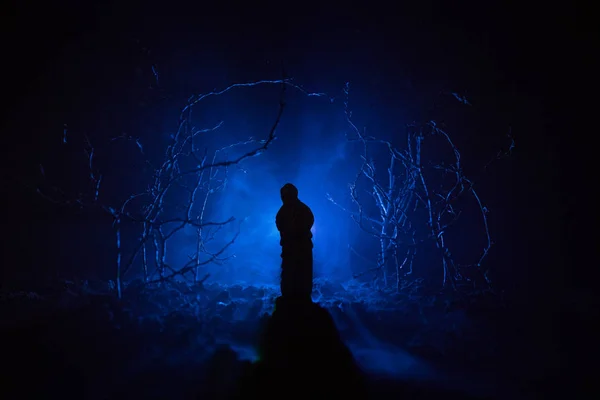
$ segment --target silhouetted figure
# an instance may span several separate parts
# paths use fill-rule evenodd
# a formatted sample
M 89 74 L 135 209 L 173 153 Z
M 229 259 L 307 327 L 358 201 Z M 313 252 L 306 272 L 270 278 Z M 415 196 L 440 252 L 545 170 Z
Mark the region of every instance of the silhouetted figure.
M 313 256 L 312 252 L 313 246 L 311 229 L 314 223 L 314 216 L 310 208 L 298 199 L 298 189 L 290 183 L 286 183 L 280 191 L 283 204 L 276 216 L 276 222 L 277 228 L 280 233 L 280 243 L 282 250 L 281 294 L 283 298 L 310 302 L 313 284 Z

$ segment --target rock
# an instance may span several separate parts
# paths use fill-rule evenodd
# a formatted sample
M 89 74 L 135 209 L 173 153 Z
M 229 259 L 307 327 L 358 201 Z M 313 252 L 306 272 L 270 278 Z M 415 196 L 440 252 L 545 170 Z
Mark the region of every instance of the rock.
M 238 307 L 237 306 L 235 302 L 231 302 L 222 309 L 221 309 L 219 313 L 222 318 L 226 320 L 232 320 L 235 313 Z
M 231 298 L 241 298 L 243 297 L 244 289 L 241 285 L 233 285 L 235 286 L 231 286 L 228 291 Z
M 325 282 L 319 286 L 319 290 L 323 297 L 328 298 L 334 297 L 337 294 L 345 292 L 345 291 L 342 285 L 338 283 Z
M 225 290 L 222 290 L 213 300 L 214 303 L 228 303 L 232 300 L 231 299 L 229 292 Z
M 253 298 L 260 297 L 264 296 L 264 289 L 255 287 L 253 286 L 247 286 L 247 287 L 243 289 L 242 295 L 244 298 L 249 300 Z
M 244 319 L 250 320 L 251 319 L 257 319 L 261 316 L 264 305 L 264 303 L 262 299 L 256 299 L 251 303 L 249 308 Z
M 221 290 L 221 286 L 218 283 L 214 282 L 210 282 L 212 283 L 205 283 L 204 286 L 208 291 L 216 291 Z

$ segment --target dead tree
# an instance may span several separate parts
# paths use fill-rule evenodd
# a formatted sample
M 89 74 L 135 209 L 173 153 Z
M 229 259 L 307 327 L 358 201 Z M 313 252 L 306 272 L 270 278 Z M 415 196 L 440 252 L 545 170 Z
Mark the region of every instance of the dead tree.
M 404 279 L 411 274 L 419 248 L 426 242 L 433 242 L 438 252 L 443 274 L 442 287 L 456 289 L 458 281 L 472 286 L 489 286 L 491 282 L 488 272 L 483 263 L 493 243 L 489 232 L 487 216 L 488 210 L 483 204 L 475 188 L 475 182 L 464 175 L 460 153 L 447 132 L 439 128 L 433 120 L 421 125 L 414 124 L 408 125 L 406 148 L 400 150 L 390 142 L 375 138 L 358 129 L 352 120 L 352 114 L 348 107 L 349 83 L 344 90 L 345 98 L 345 114 L 353 135 L 348 140 L 360 144 L 362 149 L 362 163 L 354 181 L 349 185 L 351 198 L 356 210 L 347 210 L 362 230 L 378 240 L 379 244 L 376 266 L 365 272 L 372 272 L 384 288 L 394 287 L 398 291 Z M 472 196 L 480 211 L 482 226 L 481 233 L 485 236 L 486 244 L 476 257 L 474 263 L 460 265 L 455 261 L 446 239 L 448 228 L 457 222 L 461 214 L 456 201 L 466 196 Z M 451 152 L 450 162 L 432 163 L 423 159 L 423 144 L 435 138 L 442 139 Z M 373 160 L 374 147 L 382 147 L 387 154 L 387 162 L 383 162 L 384 168 Z M 509 154 L 515 146 L 511 136 L 508 150 L 499 152 L 492 160 L 499 159 Z M 434 171 L 441 172 L 442 182 L 435 178 Z M 368 201 L 361 194 L 365 187 Z M 329 196 L 329 200 L 339 206 L 337 202 Z
M 285 93 L 287 88 L 298 90 L 308 96 L 325 96 L 320 93 L 309 93 L 289 79 L 276 80 L 268 80 L 232 85 L 222 90 L 190 97 L 181 112 L 177 129 L 159 162 L 145 161 L 153 173 L 145 191 L 127 195 L 125 200 L 115 205 L 103 204 L 101 194 L 102 176 L 95 166 L 95 149 L 89 140 L 85 142 L 91 192 L 74 199 L 65 199 L 59 189 L 45 190 L 37 189 L 38 193 L 51 201 L 63 204 L 75 204 L 81 207 L 96 207 L 110 214 L 115 232 L 117 253 L 116 266 L 116 288 L 120 297 L 123 278 L 140 257 L 145 283 L 161 283 L 177 277 L 189 279 L 197 283 L 209 277 L 202 273 L 202 267 L 208 264 L 222 262 L 227 259 L 226 253 L 239 235 L 239 231 L 227 240 L 226 244 L 215 250 L 210 251 L 207 245 L 224 226 L 234 223 L 234 217 L 219 221 L 212 221 L 206 210 L 212 195 L 226 188 L 228 169 L 237 166 L 245 160 L 259 155 L 266 151 L 276 138 L 276 132 L 285 107 Z M 206 98 L 220 96 L 235 89 L 260 86 L 276 85 L 280 87 L 279 108 L 270 130 L 263 139 L 250 138 L 210 152 L 203 143 L 203 135 L 217 131 L 222 125 L 222 121 L 212 128 L 197 129 L 193 123 L 193 109 Z M 196 248 L 184 265 L 172 266 L 167 264 L 168 244 L 175 234 L 188 226 L 196 231 Z M 127 257 L 123 258 L 122 225 L 125 220 L 138 224 L 140 232 L 132 251 Z M 127 136 L 120 136 L 110 140 L 134 143 L 136 147 L 145 157 L 144 148 L 139 138 Z M 240 146 L 248 150 L 239 150 L 236 157 L 229 157 L 229 152 Z M 62 140 L 66 142 L 66 127 Z

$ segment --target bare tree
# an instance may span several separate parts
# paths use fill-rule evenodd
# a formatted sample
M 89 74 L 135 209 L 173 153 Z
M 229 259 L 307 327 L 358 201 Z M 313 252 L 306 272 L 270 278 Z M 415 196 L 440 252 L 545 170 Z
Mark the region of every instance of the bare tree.
M 491 282 L 489 274 L 483 263 L 493 243 L 489 232 L 487 216 L 488 212 L 475 189 L 475 182 L 464 175 L 460 153 L 448 133 L 438 127 L 434 120 L 421 125 L 414 124 L 408 125 L 406 148 L 400 150 L 390 142 L 375 138 L 358 129 L 352 120 L 352 114 L 348 107 L 349 83 L 344 86 L 346 119 L 354 135 L 347 140 L 358 143 L 362 146 L 361 165 L 354 181 L 349 185 L 351 198 L 356 210 L 347 210 L 362 230 L 377 239 L 379 243 L 376 266 L 364 272 L 372 272 L 385 289 L 393 285 L 398 291 L 407 275 L 412 274 L 416 255 L 421 245 L 432 241 L 437 249 L 443 270 L 443 287 L 450 287 L 456 290 L 458 282 L 467 283 L 470 287 L 485 285 L 488 289 Z M 447 241 L 447 229 L 456 223 L 461 214 L 457 201 L 466 196 L 472 196 L 480 212 L 482 223 L 481 233 L 485 238 L 486 244 L 474 259 L 474 263 L 461 265 L 456 262 Z M 448 162 L 426 162 L 423 158 L 423 144 L 436 138 L 442 140 L 450 151 L 451 156 Z M 387 154 L 387 160 L 381 173 L 374 158 L 375 146 L 382 147 Z M 510 154 L 514 147 L 514 141 L 509 134 L 510 144 L 508 150 L 498 152 L 491 161 Z M 362 188 L 366 188 L 367 201 L 361 194 Z M 330 201 L 340 206 L 334 199 L 328 196 Z
M 276 138 L 276 131 L 284 111 L 286 87 L 298 90 L 308 96 L 325 96 L 321 93 L 309 93 L 289 79 L 276 80 L 266 80 L 232 85 L 222 90 L 200 95 L 191 96 L 181 111 L 177 129 L 159 162 L 155 163 L 147 159 L 140 139 L 129 136 L 120 136 L 110 140 L 132 142 L 146 159 L 145 163 L 153 173 L 146 189 L 141 192 L 127 195 L 124 201 L 111 205 L 102 202 L 101 190 L 103 177 L 95 164 L 95 147 L 86 139 L 86 154 L 89 171 L 91 193 L 83 194 L 74 199 L 67 199 L 59 189 L 44 190 L 37 188 L 38 193 L 49 200 L 63 204 L 73 204 L 83 207 L 96 207 L 108 213 L 112 217 L 117 249 L 116 270 L 116 288 L 120 297 L 122 293 L 122 279 L 140 257 L 145 283 L 160 283 L 178 276 L 192 280 L 197 283 L 209 277 L 202 273 L 202 267 L 208 264 L 221 262 L 227 259 L 227 251 L 238 237 L 239 231 L 216 250 L 209 250 L 207 245 L 223 227 L 234 223 L 234 217 L 219 221 L 211 220 L 206 209 L 212 196 L 226 187 L 228 169 L 239 165 L 245 160 L 259 155 L 266 151 Z M 279 108 L 271 128 L 263 139 L 252 138 L 231 144 L 212 152 L 205 146 L 204 135 L 217 131 L 223 125 L 222 121 L 210 128 L 198 129 L 193 125 L 193 109 L 206 98 L 220 96 L 235 89 L 253 87 L 277 84 L 280 88 Z M 171 266 L 166 263 L 169 241 L 185 227 L 194 229 L 196 234 L 195 250 L 184 265 Z M 122 225 L 125 220 L 135 223 L 139 226 L 139 235 L 131 253 L 124 257 Z M 229 153 L 237 147 L 241 147 L 249 150 L 237 150 L 238 156 L 229 158 Z M 66 126 L 62 141 L 66 142 L 67 133 Z

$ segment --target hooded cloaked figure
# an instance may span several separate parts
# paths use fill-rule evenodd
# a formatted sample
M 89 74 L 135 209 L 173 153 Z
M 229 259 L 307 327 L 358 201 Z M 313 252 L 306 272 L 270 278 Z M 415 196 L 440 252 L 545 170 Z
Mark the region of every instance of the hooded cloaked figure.
M 298 189 L 290 183 L 286 183 L 280 191 L 283 204 L 276 216 L 276 225 L 280 235 L 280 243 L 282 250 L 281 294 L 283 298 L 310 302 L 313 283 L 313 259 L 312 250 L 313 246 L 311 229 L 314 223 L 314 216 L 310 208 L 298 199 Z

